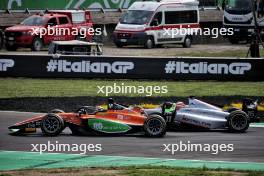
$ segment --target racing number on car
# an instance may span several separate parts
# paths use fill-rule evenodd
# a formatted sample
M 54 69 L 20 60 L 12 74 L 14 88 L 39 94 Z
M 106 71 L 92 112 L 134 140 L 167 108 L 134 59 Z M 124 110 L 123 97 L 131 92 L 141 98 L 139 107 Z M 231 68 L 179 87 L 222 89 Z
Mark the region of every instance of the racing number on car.
M 248 115 L 250 118 L 254 118 L 255 114 L 254 111 L 248 111 Z

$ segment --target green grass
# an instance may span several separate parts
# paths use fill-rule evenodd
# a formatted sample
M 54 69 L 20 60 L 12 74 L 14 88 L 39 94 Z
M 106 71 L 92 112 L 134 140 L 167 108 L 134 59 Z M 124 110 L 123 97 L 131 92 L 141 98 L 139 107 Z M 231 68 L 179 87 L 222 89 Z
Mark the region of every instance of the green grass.
M 153 93 L 152 96 L 173 96 L 184 97 L 192 95 L 197 96 L 233 96 L 237 95 L 246 96 L 264 96 L 264 82 L 230 82 L 198 81 L 182 81 L 178 82 L 172 81 L 146 81 L 140 80 L 136 81 L 128 80 L 103 80 L 95 79 L 97 80 L 69 79 L 39 79 L 17 78 L 0 78 L 0 98 L 32 97 L 63 97 L 86 96 L 105 96 L 105 94 L 97 93 L 99 89 L 97 86 L 112 86 L 115 84 L 121 86 L 122 82 L 126 86 L 134 86 L 138 88 L 140 86 L 167 86 L 168 93 L 164 94 Z M 126 96 L 133 97 L 150 95 L 149 90 L 145 89 L 144 93 L 131 93 L 119 94 L 121 93 L 114 94 L 110 94 L 107 96 Z
M 12 171 L 8 171 L 0 172 L 0 176 L 26 175 L 31 176 L 36 176 L 45 175 L 49 176 L 63 174 L 69 175 L 84 176 L 139 176 L 143 176 L 141 175 L 148 176 L 234 176 L 232 175 L 241 176 L 263 176 L 264 172 L 242 171 L 225 170 L 219 169 L 213 170 L 205 168 L 196 169 L 186 168 L 161 167 L 146 167 L 148 166 L 140 167 L 135 167 L 128 167 L 106 168 L 75 168 L 53 169 L 44 169 L 46 170 L 40 169 L 29 170 Z
M 197 57 L 235 57 L 246 58 L 247 54 L 248 51 L 246 50 L 225 50 L 227 51 L 217 52 L 218 51 L 212 52 L 199 51 L 194 52 L 182 53 L 177 53 L 176 55 L 184 56 Z M 264 55 L 264 50 L 261 50 L 260 52 L 260 56 L 263 57 Z M 250 57 L 250 53 L 249 56 L 247 57 Z

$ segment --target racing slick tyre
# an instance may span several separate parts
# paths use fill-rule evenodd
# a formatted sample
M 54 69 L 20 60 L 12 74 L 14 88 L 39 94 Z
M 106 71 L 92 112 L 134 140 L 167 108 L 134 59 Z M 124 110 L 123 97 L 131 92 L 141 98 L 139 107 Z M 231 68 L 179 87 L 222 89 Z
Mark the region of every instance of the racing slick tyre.
M 244 132 L 248 129 L 250 121 L 248 115 L 244 112 L 240 110 L 236 110 L 236 111 L 231 112 L 229 116 L 228 115 L 227 123 L 229 130 L 229 131 L 234 132 Z
M 148 37 L 145 42 L 144 47 L 147 49 L 152 49 L 154 46 L 154 42 L 153 37 Z
M 42 119 L 41 128 L 41 129 L 44 135 L 49 136 L 56 136 L 60 134 L 64 129 L 65 128 L 65 124 L 62 118 L 59 116 L 55 114 L 48 114 Z
M 31 50 L 34 51 L 40 51 L 42 49 L 43 45 L 43 41 L 38 37 L 34 38 L 31 46 Z
M 192 39 L 191 36 L 186 36 L 184 40 L 183 47 L 186 48 L 191 48 L 192 43 Z
M 56 113 L 54 114 L 59 113 L 65 113 L 63 110 L 59 109 L 54 109 L 49 112 L 51 113 Z
M 153 115 L 155 114 L 151 115 L 145 120 L 143 128 L 144 128 L 145 136 L 152 137 L 163 137 L 166 133 L 166 123 L 164 119 L 161 116 L 157 115 Z

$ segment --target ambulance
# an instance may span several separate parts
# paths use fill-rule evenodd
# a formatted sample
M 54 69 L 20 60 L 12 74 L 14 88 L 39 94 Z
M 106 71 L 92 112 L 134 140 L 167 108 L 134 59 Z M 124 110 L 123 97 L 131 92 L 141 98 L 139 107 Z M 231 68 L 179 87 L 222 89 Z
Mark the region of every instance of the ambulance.
M 160 47 L 164 44 L 181 44 L 187 48 L 191 47 L 193 39 L 193 35 L 196 29 L 200 28 L 199 21 L 199 11 L 198 7 L 199 3 L 197 0 L 163 0 L 159 1 L 151 1 L 135 2 L 131 5 L 127 11 L 121 18 L 114 31 L 113 38 L 114 42 L 117 47 L 121 47 L 129 45 L 142 45 L 146 48 L 151 49 L 149 48 Z

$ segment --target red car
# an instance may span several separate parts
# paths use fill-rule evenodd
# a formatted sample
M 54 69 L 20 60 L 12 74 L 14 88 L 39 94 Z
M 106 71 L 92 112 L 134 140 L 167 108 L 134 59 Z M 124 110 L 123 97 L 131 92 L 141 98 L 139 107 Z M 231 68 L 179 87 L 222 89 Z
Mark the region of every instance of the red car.
M 15 135 L 19 135 L 31 133 L 35 133 L 37 128 L 41 128 L 43 134 L 47 136 L 56 136 L 60 134 L 68 126 L 74 135 L 105 134 L 110 135 L 119 134 L 117 135 L 125 134 L 138 133 L 143 132 L 146 136 L 151 137 L 163 137 L 166 133 L 166 123 L 164 119 L 160 116 L 155 114 L 153 115 L 147 115 L 142 108 L 138 107 L 126 107 L 122 105 L 115 103 L 111 97 L 108 101 L 108 109 L 104 109 L 99 107 L 88 106 L 84 106 L 73 112 L 66 113 L 60 110 L 54 110 L 50 113 L 43 115 L 32 117 L 26 120 L 17 123 L 9 127 L 11 134 Z
M 86 39 L 87 41 L 91 41 L 92 37 L 91 32 L 92 34 L 93 27 L 91 19 L 91 15 L 89 11 L 77 10 L 58 10 L 56 11 L 50 11 L 44 14 L 36 14 L 29 17 L 22 21 L 21 24 L 10 27 L 5 30 L 6 42 L 6 49 L 13 51 L 20 47 L 30 47 L 34 51 L 39 51 L 44 45 L 48 45 L 51 41 L 72 40 L 77 39 L 81 37 Z M 81 32 L 82 29 L 86 30 L 86 33 Z

